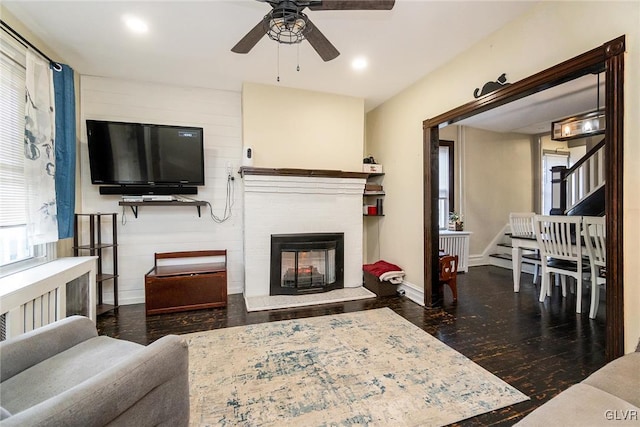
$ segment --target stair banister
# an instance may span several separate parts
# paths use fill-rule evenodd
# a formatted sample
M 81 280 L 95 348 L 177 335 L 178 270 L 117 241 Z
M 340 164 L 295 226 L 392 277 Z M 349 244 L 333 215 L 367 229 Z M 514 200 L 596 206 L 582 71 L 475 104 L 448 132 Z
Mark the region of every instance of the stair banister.
M 570 168 L 559 166 L 551 168 L 552 180 L 552 208 L 550 212 L 551 215 L 564 215 L 574 207 L 604 185 L 605 181 L 605 140 L 603 139 L 591 149 L 577 162 Z

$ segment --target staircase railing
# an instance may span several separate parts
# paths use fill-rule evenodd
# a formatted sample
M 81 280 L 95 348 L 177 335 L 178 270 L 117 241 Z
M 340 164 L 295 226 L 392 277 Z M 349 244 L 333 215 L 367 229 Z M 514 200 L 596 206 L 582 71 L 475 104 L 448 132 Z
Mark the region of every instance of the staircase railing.
M 583 156 L 580 160 L 570 168 L 558 166 L 552 168 L 552 209 L 550 213 L 553 215 L 564 215 L 599 189 L 605 184 L 605 140 L 603 139 Z

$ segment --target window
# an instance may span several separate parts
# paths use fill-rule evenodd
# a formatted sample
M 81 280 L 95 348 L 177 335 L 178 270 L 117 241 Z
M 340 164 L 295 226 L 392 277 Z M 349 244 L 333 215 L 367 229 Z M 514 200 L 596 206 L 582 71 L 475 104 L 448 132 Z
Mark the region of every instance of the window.
M 4 275 L 37 263 L 47 261 L 47 254 L 52 255 L 51 249 L 55 244 L 31 246 L 27 238 L 24 166 L 25 92 L 25 48 L 4 33 L 0 33 L 0 207 L 0 276 Z
M 448 217 L 454 206 L 454 141 L 439 140 L 439 197 L 438 201 L 439 225 L 439 229 L 446 229 L 448 225 Z

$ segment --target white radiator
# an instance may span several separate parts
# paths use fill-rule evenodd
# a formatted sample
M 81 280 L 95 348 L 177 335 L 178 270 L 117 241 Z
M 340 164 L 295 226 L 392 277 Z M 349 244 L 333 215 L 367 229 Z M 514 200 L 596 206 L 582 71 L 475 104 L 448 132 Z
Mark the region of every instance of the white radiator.
M 92 256 L 62 258 L 4 277 L 0 279 L 0 339 L 6 339 L 54 322 L 67 316 L 68 304 L 83 307 L 86 313 L 81 313 L 95 321 L 96 293 L 95 285 L 96 257 Z M 82 277 L 86 277 L 88 290 L 84 301 L 77 301 L 69 300 L 67 293 L 67 288 L 69 284 Z
M 469 241 L 471 232 L 463 231 L 453 231 L 441 230 L 439 234 L 439 249 L 450 255 L 458 255 L 458 272 L 468 272 L 469 262 Z

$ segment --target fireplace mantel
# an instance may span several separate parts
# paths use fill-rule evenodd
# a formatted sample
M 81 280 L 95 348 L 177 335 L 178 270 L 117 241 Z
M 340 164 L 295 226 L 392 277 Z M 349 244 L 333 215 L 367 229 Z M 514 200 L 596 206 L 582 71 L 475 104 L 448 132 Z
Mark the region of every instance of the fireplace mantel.
M 277 176 L 290 176 L 307 177 L 330 178 L 355 178 L 366 179 L 370 174 L 363 172 L 353 172 L 337 170 L 307 169 L 283 168 L 268 168 L 250 167 L 242 166 L 239 171 L 242 177 L 246 175 Z

